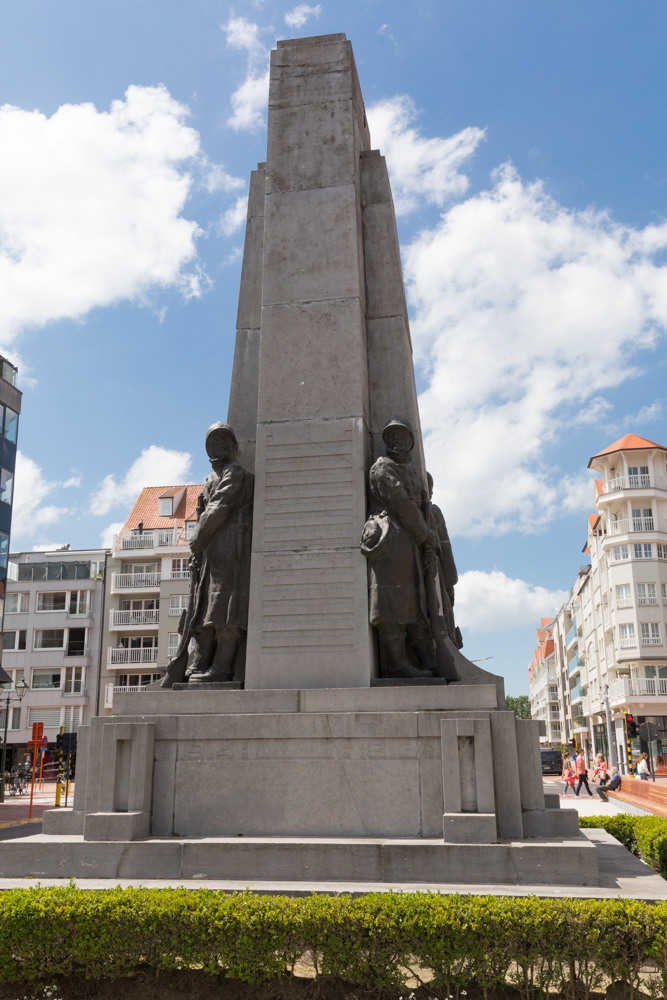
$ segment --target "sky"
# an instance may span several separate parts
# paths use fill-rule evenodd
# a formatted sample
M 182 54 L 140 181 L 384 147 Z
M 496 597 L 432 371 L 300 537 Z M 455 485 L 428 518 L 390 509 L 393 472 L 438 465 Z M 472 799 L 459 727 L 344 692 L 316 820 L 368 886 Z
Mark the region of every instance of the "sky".
M 630 431 L 666 445 L 667 163 L 664 125 L 666 5 L 656 0 L 412 0 L 341 0 L 306 3 L 151 0 L 1 0 L 0 5 L 0 352 L 18 365 L 23 398 L 11 549 L 107 545 L 143 486 L 203 481 L 208 469 L 202 441 L 207 426 L 227 413 L 249 173 L 265 157 L 269 51 L 278 39 L 343 31 L 352 42 L 374 147 L 386 155 L 398 218 L 427 462 L 452 537 L 459 573 L 456 607 L 468 657 L 505 676 L 508 694 L 526 693 L 538 619 L 557 613 L 575 579 L 593 499 L 592 455 Z

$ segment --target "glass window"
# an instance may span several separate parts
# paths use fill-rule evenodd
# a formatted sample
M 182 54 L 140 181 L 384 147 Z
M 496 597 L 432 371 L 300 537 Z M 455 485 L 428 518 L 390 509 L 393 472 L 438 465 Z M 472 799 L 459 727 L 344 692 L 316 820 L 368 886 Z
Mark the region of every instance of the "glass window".
M 39 629 L 35 631 L 35 636 L 34 649 L 64 649 L 64 643 L 65 629 Z
M 657 547 L 657 555 L 659 559 L 667 559 L 667 546 L 657 542 L 656 549 Z
M 629 606 L 631 603 L 630 584 L 624 584 L 616 586 L 616 602 L 618 607 Z
M 8 728 L 11 730 L 18 730 L 20 727 L 20 714 L 21 710 L 20 707 L 10 708 L 9 724 Z M 4 730 L 5 714 L 4 708 L 0 713 L 0 730 Z
M 652 558 L 652 543 L 634 543 L 634 556 L 636 559 L 645 558 Z
M 86 634 L 87 630 L 84 628 L 70 628 L 68 631 L 68 638 L 66 656 L 81 656 L 86 654 Z
M 69 694 L 81 694 L 83 679 L 83 668 L 79 666 L 75 667 L 69 667 L 65 669 L 64 693 Z
M 17 439 L 18 419 L 18 414 L 7 406 L 5 410 L 4 437 L 11 442 L 16 443 Z
M 661 583 L 661 591 L 662 597 L 663 599 L 667 599 L 667 584 L 665 583 Z
M 13 473 L 3 468 L 0 471 L 0 500 L 8 504 L 12 504 L 13 492 L 13 481 L 14 477 Z
M 657 604 L 656 587 L 654 583 L 640 583 L 637 586 L 639 604 Z
M 183 610 L 187 609 L 189 601 L 189 595 L 173 595 L 170 597 L 169 616 L 180 616 Z
M 69 608 L 69 616 L 85 616 L 88 612 L 88 591 L 70 591 Z
M 7 564 L 9 547 L 9 535 L 4 532 L 0 531 L 0 568 L 6 568 Z
M 66 733 L 77 733 L 80 721 L 81 710 L 79 706 L 69 706 L 65 708 L 63 721 L 64 723 L 64 729 Z
M 3 646 L 4 650 L 17 651 L 24 651 L 26 648 L 26 642 L 27 630 L 22 629 L 20 630 L 16 630 L 8 631 L 3 634 Z
M 61 681 L 61 673 L 60 669 L 50 668 L 32 670 L 31 685 L 31 689 L 59 689 Z
M 159 499 L 159 516 L 172 516 L 173 510 L 173 498 L 168 498 L 164 499 Z
M 180 635 L 177 633 L 170 633 L 168 637 L 168 658 L 172 659 L 176 654 L 180 639 Z
M 656 645 L 660 643 L 660 634 L 659 623 L 641 623 L 641 635 L 643 644 Z
M 29 609 L 29 593 L 25 592 L 21 593 L 8 593 L 5 598 L 5 613 L 27 613 Z
M 614 556 L 615 561 L 625 560 L 629 558 L 629 549 L 628 545 L 623 545 L 621 546 L 615 546 L 613 550 Z
M 620 625 L 620 632 L 621 642 L 627 642 L 634 641 L 634 623 L 624 624 Z
M 37 594 L 37 612 L 58 612 L 66 610 L 66 592 L 44 592 Z

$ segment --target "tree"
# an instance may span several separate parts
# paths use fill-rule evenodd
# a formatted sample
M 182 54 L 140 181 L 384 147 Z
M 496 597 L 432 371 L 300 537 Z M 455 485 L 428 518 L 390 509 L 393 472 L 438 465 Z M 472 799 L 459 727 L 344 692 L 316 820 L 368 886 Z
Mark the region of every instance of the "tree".
M 506 696 L 506 709 L 514 712 L 516 719 L 531 719 L 531 707 L 529 697 L 525 695 L 521 695 L 516 697 L 510 696 Z

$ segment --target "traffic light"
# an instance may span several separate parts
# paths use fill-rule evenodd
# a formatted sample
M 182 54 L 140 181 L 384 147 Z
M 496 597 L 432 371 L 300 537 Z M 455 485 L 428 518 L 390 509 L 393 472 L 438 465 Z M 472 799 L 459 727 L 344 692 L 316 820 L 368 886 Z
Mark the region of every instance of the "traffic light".
M 56 744 L 58 749 L 65 753 L 71 753 L 76 752 L 77 746 L 77 733 L 58 733 L 56 737 Z
M 638 725 L 637 721 L 633 715 L 629 714 L 626 717 L 627 733 L 628 739 L 633 739 L 638 738 L 639 734 Z

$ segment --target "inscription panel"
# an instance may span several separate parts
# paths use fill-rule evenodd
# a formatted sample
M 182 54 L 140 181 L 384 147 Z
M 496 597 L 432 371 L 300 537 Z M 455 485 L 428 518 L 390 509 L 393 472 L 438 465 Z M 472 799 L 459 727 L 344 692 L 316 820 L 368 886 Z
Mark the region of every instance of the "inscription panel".
M 222 762 L 228 760 L 369 760 L 413 760 L 436 759 L 440 753 L 439 741 L 404 738 L 383 739 L 355 738 L 330 740 L 326 739 L 268 739 L 255 740 L 184 740 L 179 742 L 178 761 Z

